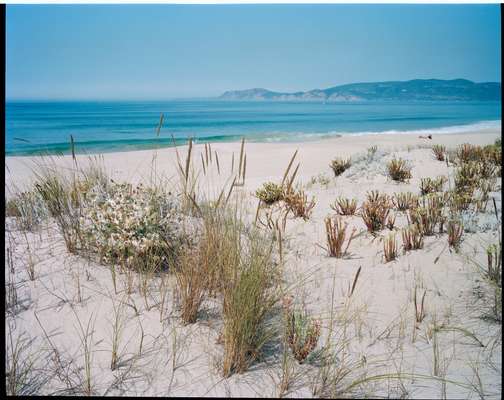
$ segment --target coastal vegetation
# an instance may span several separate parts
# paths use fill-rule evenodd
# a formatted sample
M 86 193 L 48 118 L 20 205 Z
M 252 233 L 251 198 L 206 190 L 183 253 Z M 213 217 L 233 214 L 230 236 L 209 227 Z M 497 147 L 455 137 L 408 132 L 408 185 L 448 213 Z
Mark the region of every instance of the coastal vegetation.
M 477 377 L 498 367 L 493 360 L 500 353 L 502 256 L 500 224 L 500 145 L 460 145 L 452 149 L 442 146 L 409 150 L 423 156 L 430 154 L 431 172 L 446 167 L 441 174 L 429 174 L 398 150 L 391 159 L 373 150 L 351 158 L 380 164 L 382 169 L 355 184 L 352 176 L 342 175 L 349 168 L 366 168 L 370 165 L 336 157 L 330 165 L 336 175 L 317 187 L 304 186 L 296 151 L 278 181 L 256 181 L 253 187 L 247 174 L 253 168 L 242 140 L 235 164 L 234 152 L 227 158 L 213 148 L 190 143 L 176 149 L 175 181 L 162 178 L 153 155 L 151 178 L 138 182 L 118 179 L 107 170 L 103 157 L 70 157 L 71 168 L 60 168 L 61 158 L 41 157 L 33 170 L 33 183 L 21 190 L 12 184 L 6 204 L 6 386 L 10 395 L 39 394 L 105 395 L 134 392 L 134 386 L 162 380 L 164 394 L 186 393 L 183 384 L 197 379 L 210 394 L 212 385 L 240 387 L 242 379 L 256 380 L 262 396 L 271 385 L 275 396 L 304 393 L 319 397 L 377 395 L 394 397 L 415 387 L 413 380 L 440 390 L 492 396 L 493 389 L 471 384 L 447 374 L 449 349 L 469 348 L 470 357 L 480 357 L 474 370 L 461 363 L 460 367 Z M 474 309 L 466 313 L 450 308 L 465 305 L 455 298 L 448 301 L 438 274 L 459 277 L 456 270 L 471 265 L 477 285 L 463 294 Z M 431 354 L 413 368 L 400 358 L 421 344 Z M 371 305 L 364 296 L 380 289 L 384 305 Z M 33 328 L 41 334 L 31 339 L 22 319 L 33 315 Z M 386 321 L 375 322 L 372 313 L 380 306 L 387 308 Z M 376 342 L 392 361 L 384 366 L 382 357 L 372 353 Z M 61 329 L 74 348 L 65 347 L 56 329 Z M 395 282 L 395 274 L 402 276 L 400 286 Z

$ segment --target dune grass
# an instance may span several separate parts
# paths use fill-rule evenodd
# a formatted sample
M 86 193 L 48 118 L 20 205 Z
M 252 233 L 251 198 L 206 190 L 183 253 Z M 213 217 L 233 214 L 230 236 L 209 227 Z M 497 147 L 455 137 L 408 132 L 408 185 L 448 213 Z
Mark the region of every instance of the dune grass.
M 291 298 L 284 298 L 283 305 L 286 330 L 286 339 L 288 344 L 295 359 L 302 364 L 315 349 L 319 339 L 321 331 L 321 322 L 310 317 L 305 307 L 296 307 L 293 303 L 293 299 Z
M 411 178 L 411 166 L 408 165 L 406 161 L 400 158 L 399 159 L 393 158 L 387 165 L 387 172 L 389 177 L 393 180 L 399 182 L 404 182 Z
M 373 233 L 384 228 L 391 208 L 392 207 L 390 199 L 387 195 L 381 194 L 377 191 L 372 191 L 367 193 L 367 200 L 362 204 L 360 214 L 369 232 Z
M 331 161 L 330 166 L 334 173 L 337 178 L 339 176 L 344 172 L 352 165 L 351 162 L 351 158 L 344 159 L 339 157 L 338 157 Z
M 354 198 L 350 199 L 341 196 L 336 199 L 336 200 L 334 204 L 330 206 L 330 207 L 340 215 L 344 215 L 348 216 L 350 215 L 354 215 L 357 209 L 357 199 Z
M 279 299 L 280 295 L 278 277 L 272 261 L 272 242 L 268 240 L 257 231 L 253 229 L 249 232 L 238 231 L 245 236 L 247 242 L 243 244 L 246 251 L 240 254 L 238 262 L 226 265 L 223 270 L 223 332 L 224 352 L 222 368 L 222 374 L 226 377 L 235 372 L 241 373 L 245 371 L 253 361 L 259 357 L 263 347 L 275 333 L 275 328 L 267 323 L 268 316 Z M 231 222 L 236 229 L 240 229 L 240 224 L 237 219 Z
M 348 224 L 342 222 L 340 218 L 336 218 L 332 219 L 328 217 L 325 220 L 325 224 L 328 250 L 329 256 L 339 258 L 343 257 L 347 252 L 351 242 L 355 237 L 356 228 L 355 226 L 347 239 L 347 230 Z M 346 245 L 344 249 L 343 247 L 346 239 Z

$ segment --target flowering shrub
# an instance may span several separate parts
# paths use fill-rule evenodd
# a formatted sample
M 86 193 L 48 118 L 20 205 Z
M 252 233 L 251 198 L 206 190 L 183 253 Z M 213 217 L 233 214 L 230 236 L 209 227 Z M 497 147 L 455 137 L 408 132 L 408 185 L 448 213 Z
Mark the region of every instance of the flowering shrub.
M 272 204 L 283 199 L 283 190 L 282 186 L 272 182 L 265 182 L 262 187 L 256 190 L 256 196 L 266 204 Z
M 167 196 L 160 194 L 149 188 L 144 188 L 141 184 L 134 188 L 129 184 L 120 184 L 114 183 L 107 192 L 94 188 L 88 192 L 88 201 L 81 218 L 81 222 L 85 247 L 96 250 L 103 261 L 110 263 L 117 262 L 130 267 L 135 266 L 135 260 L 140 260 L 147 255 L 150 261 L 159 264 L 165 263 L 171 247 L 174 232 L 172 228 L 175 216 L 175 207 Z

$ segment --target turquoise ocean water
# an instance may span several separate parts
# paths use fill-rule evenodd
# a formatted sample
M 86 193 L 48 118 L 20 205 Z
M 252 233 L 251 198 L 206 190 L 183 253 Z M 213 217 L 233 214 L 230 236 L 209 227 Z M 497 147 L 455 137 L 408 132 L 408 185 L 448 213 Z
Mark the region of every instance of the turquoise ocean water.
M 177 144 L 185 143 L 190 136 L 198 142 L 207 141 L 211 142 L 234 141 L 244 137 L 249 141 L 297 141 L 316 140 L 342 135 L 402 133 L 407 134 L 428 134 L 453 133 L 500 126 L 501 114 L 501 102 L 371 102 L 363 103 L 255 102 L 204 100 L 174 100 L 151 102 L 6 102 L 5 155 L 26 155 L 42 153 L 69 153 L 70 134 L 75 139 L 77 153 L 96 153 L 154 148 L 173 145 L 172 134 Z M 161 112 L 165 116 L 160 135 L 156 138 L 156 130 Z

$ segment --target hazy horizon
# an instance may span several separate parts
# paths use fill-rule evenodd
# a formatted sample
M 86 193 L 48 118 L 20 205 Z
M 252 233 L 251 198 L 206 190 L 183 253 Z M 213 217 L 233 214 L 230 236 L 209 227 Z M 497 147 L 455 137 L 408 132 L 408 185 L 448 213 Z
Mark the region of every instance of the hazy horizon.
M 500 5 L 168 5 L 7 5 L 6 20 L 6 97 L 8 101 L 119 100 L 143 100 L 208 99 L 217 97 L 226 91 L 260 88 L 281 92 L 297 92 L 363 82 L 404 81 L 415 79 L 466 79 L 476 82 L 500 82 Z

